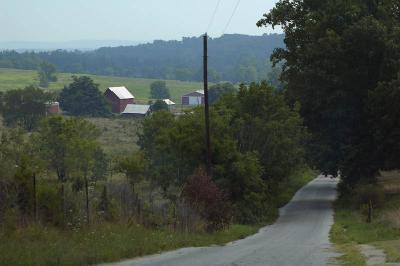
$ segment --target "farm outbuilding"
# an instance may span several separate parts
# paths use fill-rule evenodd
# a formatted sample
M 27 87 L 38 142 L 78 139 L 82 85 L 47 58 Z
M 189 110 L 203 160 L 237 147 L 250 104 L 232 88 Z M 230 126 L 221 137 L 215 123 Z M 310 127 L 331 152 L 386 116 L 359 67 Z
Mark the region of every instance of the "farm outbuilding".
M 170 110 L 175 108 L 176 105 L 175 102 L 174 102 L 169 99 L 163 99 L 162 101 L 166 104 L 168 105 L 168 109 L 170 109 Z
M 60 114 L 61 112 L 59 102 L 47 102 L 46 105 L 46 115 L 56 114 Z
M 135 97 L 130 93 L 126 87 L 110 87 L 105 91 L 104 95 L 109 102 L 111 103 L 112 107 L 112 112 L 117 113 L 122 113 L 126 108 L 128 104 L 134 104 L 135 102 Z
M 196 91 L 182 96 L 182 105 L 189 105 L 193 106 L 200 105 L 204 104 L 204 90 L 198 90 Z
M 143 117 L 147 116 L 150 112 L 150 105 L 129 104 L 128 104 L 125 109 L 122 113 L 123 116 L 128 117 Z

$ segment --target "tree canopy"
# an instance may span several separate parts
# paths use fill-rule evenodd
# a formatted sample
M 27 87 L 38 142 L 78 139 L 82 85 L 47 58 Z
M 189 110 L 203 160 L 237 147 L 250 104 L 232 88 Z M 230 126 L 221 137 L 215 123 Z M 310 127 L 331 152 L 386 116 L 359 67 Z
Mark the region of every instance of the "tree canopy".
M 33 86 L 29 86 L 23 89 L 11 90 L 0 94 L 0 111 L 4 119 L 5 124 L 9 126 L 20 126 L 26 130 L 30 131 L 34 129 L 37 125 L 40 119 L 46 115 L 46 106 L 47 102 L 53 98 L 53 95 L 40 89 Z
M 393 158 L 400 155 L 395 146 L 389 147 L 388 143 L 400 143 L 399 137 L 394 134 L 395 116 L 396 108 L 391 107 L 392 99 L 385 99 L 389 96 L 396 97 L 400 57 L 400 13 L 398 1 L 392 0 L 339 0 L 316 1 L 296 0 L 282 0 L 258 22 L 258 26 L 280 26 L 284 30 L 286 48 L 276 49 L 272 56 L 273 63 L 283 62 L 282 80 L 286 85 L 287 95 L 291 101 L 298 100 L 301 104 L 301 111 L 307 126 L 313 134 L 309 151 L 314 163 L 327 174 L 337 175 L 340 171 L 346 184 L 351 187 L 361 181 L 374 181 L 379 169 L 393 165 Z M 380 127 L 391 129 L 384 132 Z M 384 122 L 379 120 L 385 116 Z
M 108 116 L 111 114 L 110 108 L 104 97 L 100 91 L 98 85 L 94 83 L 92 79 L 86 76 L 77 77 L 73 76 L 73 82 L 69 85 L 64 87 L 59 96 L 60 101 L 60 105 L 62 109 L 72 115 L 77 116 L 91 116 L 95 117 Z
M 152 104 L 151 107 L 151 111 L 154 112 L 160 111 L 163 110 L 169 110 L 168 104 L 166 103 L 162 100 L 158 100 Z
M 235 218 L 240 222 L 248 223 L 260 221 L 265 217 L 269 210 L 268 206 L 275 204 L 271 191 L 279 191 L 278 186 L 294 171 L 304 163 L 304 144 L 307 138 L 307 134 L 297 108 L 292 109 L 287 105 L 283 96 L 278 94 L 267 83 L 247 85 L 242 85 L 238 93 L 225 95 L 210 109 L 213 176 L 214 182 L 227 193 L 228 197 L 236 207 Z M 164 111 L 156 112 L 150 117 L 145 119 L 142 132 L 139 137 L 139 144 L 145 156 L 149 162 L 149 175 L 163 189 L 165 194 L 185 186 L 188 176 L 192 175 L 197 168 L 204 164 L 206 154 L 204 132 L 204 116 L 202 108 L 197 108 L 177 118 L 171 113 Z
M 167 86 L 165 81 L 154 81 L 150 86 L 150 94 L 152 99 L 169 99 L 170 97 L 169 89 Z
M 212 104 L 216 102 L 220 97 L 226 94 L 230 94 L 236 92 L 236 90 L 233 84 L 227 82 L 225 83 L 219 83 L 214 85 L 210 87 L 209 92 L 209 102 Z
M 49 63 L 45 61 L 41 62 L 43 63 L 40 63 L 38 71 L 39 82 L 39 86 L 46 88 L 48 87 L 50 81 L 51 82 L 57 82 L 56 69 L 55 65 Z
M 49 169 L 52 169 L 57 175 L 59 181 L 64 182 L 71 178 L 77 178 L 90 177 L 94 176 L 96 166 L 95 162 L 98 157 L 95 155 L 102 152 L 97 141 L 99 133 L 93 124 L 82 119 L 76 118 L 71 118 L 67 119 L 60 116 L 46 118 L 41 124 L 38 130 L 36 144 L 41 152 L 41 157 L 47 162 Z

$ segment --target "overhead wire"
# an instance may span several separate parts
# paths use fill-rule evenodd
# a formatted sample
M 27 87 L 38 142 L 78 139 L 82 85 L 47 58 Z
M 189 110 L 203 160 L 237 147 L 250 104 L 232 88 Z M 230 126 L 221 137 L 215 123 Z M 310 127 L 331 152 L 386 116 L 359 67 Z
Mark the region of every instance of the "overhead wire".
M 209 23 L 205 32 L 208 32 L 210 29 L 214 21 L 219 7 L 221 2 L 221 0 L 218 0 L 218 1 L 212 15 Z
M 238 8 L 241 1 L 242 0 L 238 0 L 229 19 L 221 35 L 224 35 L 226 31 L 230 25 L 231 22 Z

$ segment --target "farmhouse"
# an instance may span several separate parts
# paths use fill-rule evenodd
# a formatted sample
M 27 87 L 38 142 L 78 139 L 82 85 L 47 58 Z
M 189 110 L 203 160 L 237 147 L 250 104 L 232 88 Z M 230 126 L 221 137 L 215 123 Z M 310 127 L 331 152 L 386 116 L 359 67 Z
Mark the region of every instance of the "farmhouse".
M 104 95 L 109 102 L 111 103 L 112 107 L 112 112 L 117 113 L 122 113 L 126 108 L 128 104 L 134 104 L 134 101 L 135 97 L 130 93 L 126 87 L 110 87 L 105 91 Z
M 143 117 L 147 116 L 150 112 L 150 105 L 129 104 L 128 104 L 125 109 L 122 113 L 123 116 L 128 117 Z
M 204 104 L 204 90 L 198 90 L 196 91 L 182 96 L 182 105 L 191 105 L 193 106 L 200 105 Z

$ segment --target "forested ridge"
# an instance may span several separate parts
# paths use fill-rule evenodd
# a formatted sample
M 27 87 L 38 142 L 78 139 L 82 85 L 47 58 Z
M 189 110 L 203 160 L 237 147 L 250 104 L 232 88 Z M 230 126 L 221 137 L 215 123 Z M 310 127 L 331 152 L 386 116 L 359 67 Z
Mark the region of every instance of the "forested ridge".
M 69 51 L 61 50 L 35 53 L 31 52 L 18 53 L 14 51 L 5 51 L 0 53 L 0 67 L 6 68 L 29 69 L 36 69 L 42 61 L 47 61 L 55 65 L 58 71 L 72 73 L 82 73 L 102 75 L 135 77 L 180 80 L 202 80 L 202 44 L 201 37 L 184 38 L 180 41 L 167 41 L 157 40 L 152 43 L 143 44 L 135 46 L 106 47 L 91 51 Z M 269 57 L 275 48 L 283 47 L 283 34 L 274 34 L 258 36 L 251 36 L 235 34 L 226 34 L 219 38 L 213 38 L 209 40 L 209 72 L 211 81 L 217 81 L 222 80 L 234 82 L 246 82 L 266 80 L 271 68 Z

